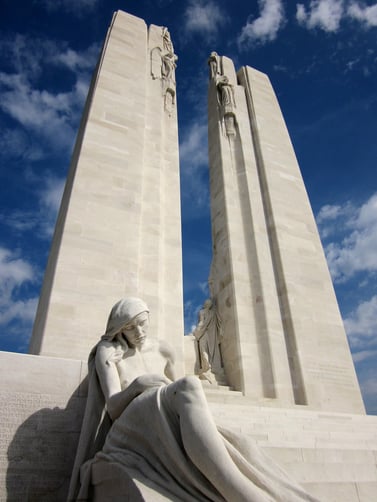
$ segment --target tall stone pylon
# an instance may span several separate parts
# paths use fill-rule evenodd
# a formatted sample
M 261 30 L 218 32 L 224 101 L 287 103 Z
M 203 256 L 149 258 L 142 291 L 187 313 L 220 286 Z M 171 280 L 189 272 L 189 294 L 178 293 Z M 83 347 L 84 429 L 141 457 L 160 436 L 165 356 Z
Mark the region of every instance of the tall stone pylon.
M 232 61 L 213 52 L 210 57 L 209 112 L 209 149 L 213 255 L 210 278 L 211 295 L 215 298 L 223 320 L 224 334 L 221 346 L 225 370 L 230 385 L 256 401 L 284 406 L 305 405 L 313 409 L 355 413 L 365 413 L 363 402 L 327 264 L 301 174 L 276 96 L 266 74 L 245 66 L 236 74 Z
M 151 312 L 151 331 L 163 339 L 167 336 L 177 355 L 178 371 L 183 371 L 183 318 L 180 195 L 175 73 L 176 58 L 168 29 L 152 25 L 148 28 L 143 20 L 118 10 L 114 15 L 91 86 L 77 140 L 58 218 L 30 346 L 31 353 L 59 357 L 86 359 L 91 347 L 97 342 L 105 327 L 108 313 L 115 302 L 125 296 L 139 296 L 147 302 Z

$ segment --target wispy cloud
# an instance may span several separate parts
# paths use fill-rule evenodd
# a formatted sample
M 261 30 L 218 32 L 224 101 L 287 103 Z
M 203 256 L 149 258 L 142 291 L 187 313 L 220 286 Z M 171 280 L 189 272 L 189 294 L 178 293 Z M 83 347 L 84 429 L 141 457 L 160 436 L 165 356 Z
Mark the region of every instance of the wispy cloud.
M 47 141 L 50 146 L 55 149 L 67 148 L 71 147 L 75 133 L 71 123 L 71 113 L 73 108 L 79 104 L 82 105 L 80 95 L 78 95 L 75 88 L 70 92 L 54 94 L 44 90 L 42 91 L 35 89 L 23 76 L 15 74 L 11 75 L 0 73 L 0 93 L 1 99 L 0 108 L 18 122 L 27 130 L 34 132 L 40 137 Z
M 220 27 L 221 27 L 229 21 L 226 16 L 215 2 L 211 1 L 197 0 L 189 0 L 184 16 L 184 28 L 187 33 L 198 33 L 211 38 L 216 35 Z
M 356 207 L 349 203 L 342 206 L 324 206 L 320 211 L 318 215 L 317 220 L 323 238 L 328 239 L 341 229 L 344 235 L 340 240 L 333 240 L 325 244 L 325 251 L 331 274 L 335 282 L 343 282 L 349 279 L 359 272 L 377 272 L 377 193 L 372 196 L 361 207 Z
M 316 28 L 320 28 L 326 31 L 331 32 L 337 31 L 344 13 L 344 4 L 343 0 L 311 0 L 307 10 L 303 4 L 297 4 L 296 18 L 299 24 L 311 29 Z
M 43 5 L 49 12 L 56 11 L 65 11 L 69 13 L 73 14 L 79 17 L 93 10 L 97 7 L 101 0 L 37 0 L 37 2 Z
M 189 300 L 184 303 L 185 330 L 185 334 L 191 334 L 194 330 L 197 324 L 198 320 L 198 315 L 201 308 L 203 304 L 197 304 L 192 301 L 193 300 Z
M 209 197 L 208 192 L 208 181 L 203 178 L 208 162 L 207 131 L 207 125 L 202 123 L 195 123 L 183 133 L 183 138 L 180 144 L 180 157 L 181 167 L 182 189 L 182 198 L 189 199 L 192 205 L 200 208 L 208 204 Z
M 241 33 L 238 38 L 238 44 L 240 49 L 245 46 L 248 47 L 254 43 L 266 43 L 275 39 L 280 29 L 285 24 L 285 17 L 283 4 L 282 0 L 259 0 L 260 15 L 257 19 L 248 20 L 246 24 L 242 29 Z
M 318 226 L 321 237 L 323 240 L 334 234 L 338 233 L 341 228 L 345 231 L 354 225 L 355 212 L 355 208 L 349 201 L 342 205 L 325 205 L 321 207 L 316 217 L 316 221 Z
M 348 8 L 347 12 L 348 16 L 359 21 L 363 23 L 365 27 L 373 27 L 377 26 L 377 3 L 371 6 L 367 6 L 363 3 L 357 2 L 351 2 Z
M 16 34 L 14 43 L 9 40 L 2 41 L 0 45 L 8 57 L 8 71 L 0 72 L 0 110 L 14 119 L 21 125 L 22 129 L 6 129 L 5 133 L 9 141 L 7 145 L 7 154 L 11 155 L 12 149 L 18 157 L 19 145 L 23 146 L 24 158 L 31 160 L 39 159 L 42 155 L 41 149 L 29 148 L 26 133 L 35 136 L 35 145 L 41 141 L 46 145 L 46 149 L 59 150 L 71 148 L 75 134 L 79 117 L 88 88 L 90 77 L 90 71 L 94 66 L 98 51 L 98 45 L 93 45 L 81 52 L 74 51 L 63 44 L 49 40 L 35 39 Z M 69 89 L 57 92 L 42 87 L 44 83 L 41 79 L 44 70 L 53 65 L 58 79 L 60 67 L 63 71 L 70 71 L 74 74 L 75 82 Z
M 42 159 L 44 156 L 44 152 L 40 146 L 31 140 L 30 136 L 25 131 L 18 129 L 11 129 L 4 126 L 2 128 L 2 133 L 0 137 L 0 155 L 5 158 L 14 158 L 27 161 L 36 161 Z
M 54 229 L 57 213 L 59 208 L 64 186 L 64 179 L 50 177 L 39 183 L 43 187 L 37 190 L 38 202 L 38 208 L 29 211 L 25 210 L 16 210 L 8 213 L 4 211 L 0 218 L 1 223 L 11 228 L 14 233 L 22 233 L 32 231 L 35 236 L 41 239 L 50 239 Z
M 356 350 L 361 348 L 364 349 L 369 342 L 377 343 L 376 337 L 377 333 L 377 296 L 374 296 L 366 301 L 359 304 L 356 309 L 351 312 L 344 320 L 345 327 L 352 347 Z M 367 355 L 365 350 L 363 352 L 363 359 L 366 359 Z M 375 349 L 372 353 L 368 352 L 370 357 L 377 352 Z M 359 358 L 362 357 L 360 353 Z
M 342 22 L 348 19 L 352 19 L 361 22 L 365 28 L 369 28 L 377 26 L 377 4 L 366 6 L 364 2 L 340 0 L 311 0 L 308 7 L 301 3 L 296 4 L 296 19 L 300 25 L 309 29 L 321 29 L 328 32 L 337 32 L 340 28 Z
M 0 325 L 5 325 L 16 319 L 24 324 L 30 324 L 34 318 L 38 297 L 26 298 L 20 293 L 24 285 L 32 283 L 39 277 L 34 267 L 17 253 L 0 246 Z

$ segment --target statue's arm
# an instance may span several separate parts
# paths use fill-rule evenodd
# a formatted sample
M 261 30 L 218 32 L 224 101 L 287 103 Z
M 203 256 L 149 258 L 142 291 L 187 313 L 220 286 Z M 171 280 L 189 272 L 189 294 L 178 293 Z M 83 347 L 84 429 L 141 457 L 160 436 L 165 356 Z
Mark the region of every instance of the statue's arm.
M 114 347 L 109 343 L 100 343 L 97 350 L 96 357 L 96 369 L 105 398 L 106 402 L 107 410 L 112 420 L 118 418 L 129 404 L 134 399 L 147 389 L 160 386 L 169 383 L 165 378 L 159 375 L 151 374 L 142 375 L 134 379 L 129 386 L 122 390 L 118 372 L 115 363 L 118 356 Z
M 109 344 L 104 344 L 100 343 L 98 347 L 96 355 L 96 368 L 102 390 L 104 394 L 108 412 L 112 420 L 117 419 L 131 401 L 142 392 L 135 379 L 126 389 L 122 391 L 118 372 L 115 363 L 112 359 L 116 359 L 115 348 Z
M 164 371 L 165 375 L 171 380 L 174 381 L 176 380 L 175 365 L 175 356 L 174 351 L 171 346 L 167 343 L 163 341 L 160 341 L 160 345 L 159 349 L 161 354 L 162 354 L 166 361 L 166 363 Z

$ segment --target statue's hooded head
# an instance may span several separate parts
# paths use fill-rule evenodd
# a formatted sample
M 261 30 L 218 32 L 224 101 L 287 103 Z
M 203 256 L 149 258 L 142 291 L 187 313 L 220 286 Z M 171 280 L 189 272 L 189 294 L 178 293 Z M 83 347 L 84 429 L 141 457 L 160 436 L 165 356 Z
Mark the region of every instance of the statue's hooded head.
M 105 333 L 102 338 L 103 339 L 111 340 L 128 324 L 138 315 L 144 312 L 149 312 L 149 309 L 146 303 L 141 299 L 134 297 L 128 297 L 122 299 L 115 304 L 112 309 L 109 316 Z

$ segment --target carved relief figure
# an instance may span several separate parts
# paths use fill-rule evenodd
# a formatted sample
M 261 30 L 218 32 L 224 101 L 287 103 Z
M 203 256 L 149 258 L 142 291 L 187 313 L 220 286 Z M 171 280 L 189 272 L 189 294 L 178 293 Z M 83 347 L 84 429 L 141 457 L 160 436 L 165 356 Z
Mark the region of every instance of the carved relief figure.
M 137 298 L 124 298 L 114 305 L 109 317 L 105 334 L 91 352 L 89 358 L 89 387 L 87 404 L 70 489 L 68 500 L 105 502 L 111 500 L 130 500 L 137 502 L 149 500 L 252 502 L 314 500 L 292 481 L 251 442 L 224 430 L 219 431 L 210 413 L 200 381 L 197 377 L 186 377 L 174 381 L 174 354 L 166 343 L 148 337 L 149 310 L 145 302 Z
M 236 108 L 234 95 L 234 91 L 233 87 L 229 82 L 228 77 L 223 76 L 218 79 L 217 86 L 219 93 L 219 99 L 223 117 L 225 125 L 226 134 L 229 136 L 236 136 L 235 113 L 235 108 Z
M 169 86 L 173 85 L 173 82 L 175 85 L 174 76 L 174 71 L 176 67 L 176 60 L 178 59 L 176 55 L 172 53 L 167 53 L 162 56 L 162 77 L 166 79 L 167 82 L 168 80 Z
M 211 54 L 208 61 L 210 73 L 209 77 L 216 80 L 218 76 L 222 75 L 221 66 L 221 62 L 220 58 L 216 52 L 211 52 Z
M 167 27 L 163 27 L 162 29 L 163 49 L 166 52 L 173 54 L 174 52 L 174 50 L 169 31 Z
M 200 379 L 207 380 L 212 383 L 214 375 L 218 383 L 223 385 L 227 384 L 222 361 L 221 352 L 221 339 L 223 335 L 221 318 L 220 317 L 215 304 L 212 300 L 207 299 L 199 313 L 198 319 L 198 323 L 193 333 L 197 342 L 197 359 L 195 373 L 198 374 Z
M 168 29 L 163 26 L 161 33 L 161 37 L 162 41 L 160 46 L 156 47 L 151 50 L 151 75 L 153 79 L 160 79 L 162 83 L 162 95 L 165 97 L 164 104 L 165 109 L 170 116 L 174 108 L 176 91 L 175 74 L 176 62 L 178 58 L 175 53 Z

